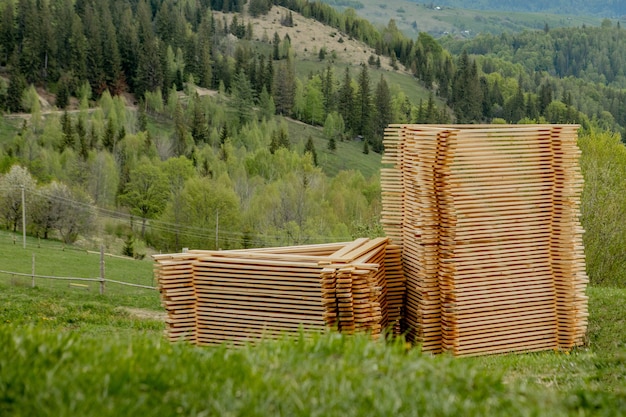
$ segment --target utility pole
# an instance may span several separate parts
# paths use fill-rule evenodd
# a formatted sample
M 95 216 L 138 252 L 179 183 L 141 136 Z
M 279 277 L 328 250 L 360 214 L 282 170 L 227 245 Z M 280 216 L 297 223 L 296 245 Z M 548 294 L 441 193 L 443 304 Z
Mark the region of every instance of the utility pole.
M 25 186 L 21 184 L 21 190 L 22 212 L 22 221 L 23 243 L 23 247 L 25 250 L 26 246 L 26 218 L 25 197 Z

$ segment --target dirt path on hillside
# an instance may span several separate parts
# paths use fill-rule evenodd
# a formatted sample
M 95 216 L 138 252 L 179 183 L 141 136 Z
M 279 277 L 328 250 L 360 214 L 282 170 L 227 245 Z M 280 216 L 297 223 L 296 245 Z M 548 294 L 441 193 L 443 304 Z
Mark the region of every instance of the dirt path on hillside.
M 160 321 L 164 322 L 168 314 L 164 311 L 158 311 L 145 309 L 137 308 L 124 307 L 123 309 L 129 313 L 133 318 L 144 320 L 153 320 Z

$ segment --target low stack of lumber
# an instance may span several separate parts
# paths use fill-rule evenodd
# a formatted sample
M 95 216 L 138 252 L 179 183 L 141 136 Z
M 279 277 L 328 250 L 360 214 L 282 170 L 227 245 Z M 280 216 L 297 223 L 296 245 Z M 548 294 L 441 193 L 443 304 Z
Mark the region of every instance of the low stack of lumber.
M 168 314 L 166 321 L 168 330 L 166 335 L 170 341 L 185 340 L 195 343 L 196 309 L 196 295 L 193 283 L 193 262 L 196 257 L 182 255 L 175 257 L 164 256 L 155 266 L 154 271 L 161 295 L 162 303 Z
M 405 322 L 409 338 L 421 344 L 423 349 L 432 352 L 449 351 L 457 355 L 473 355 L 503 352 L 571 348 L 582 343 L 587 323 L 586 276 L 579 213 L 582 178 L 578 164 L 579 151 L 576 145 L 578 125 L 493 125 L 449 126 L 395 125 L 386 130 L 384 163 L 389 165 L 381 173 L 383 204 L 383 224 L 387 233 L 402 249 L 406 286 Z
M 190 251 L 180 254 L 155 255 L 155 272 L 168 316 L 167 336 L 171 340 L 187 340 L 202 345 L 226 342 L 238 344 L 300 330 L 319 331 L 332 327 L 348 333 L 364 331 L 377 338 L 393 319 L 393 326 L 400 321 L 403 282 L 399 250 L 397 246 L 388 247 L 389 238 L 364 239 L 343 243 L 225 251 Z M 388 292 L 385 271 L 388 264 L 392 272 L 392 291 Z M 177 302 L 182 303 L 191 310 L 190 315 L 180 316 Z M 179 294 L 175 289 L 186 288 L 185 296 Z

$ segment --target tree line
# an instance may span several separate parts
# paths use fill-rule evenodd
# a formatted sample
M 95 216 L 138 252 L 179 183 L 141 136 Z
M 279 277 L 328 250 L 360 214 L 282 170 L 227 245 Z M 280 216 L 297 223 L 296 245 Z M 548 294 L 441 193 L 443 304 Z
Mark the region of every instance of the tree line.
M 626 32 L 617 24 L 606 19 L 600 27 L 563 28 L 551 29 L 547 27 L 542 31 L 526 31 L 518 34 L 480 35 L 474 39 L 461 41 L 450 38 L 442 39 L 442 44 L 452 53 L 460 55 L 464 53 L 475 58 L 479 71 L 485 78 L 484 96 L 490 93 L 491 107 L 482 112 L 484 117 L 490 113 L 514 122 L 518 117 L 511 117 L 511 112 L 506 110 L 506 99 L 517 96 L 518 105 L 513 107 L 521 108 L 521 94 L 525 99 L 525 110 L 517 113 L 523 117 L 537 120 L 537 115 L 551 122 L 562 120 L 581 123 L 587 121 L 598 126 L 623 133 L 626 126 L 625 88 L 626 84 L 626 57 L 623 46 L 626 39 Z M 512 92 L 518 87 L 522 93 Z M 551 100 L 557 102 L 550 106 Z M 498 99 L 501 93 L 503 100 Z
M 102 2 L 62 0 L 37 1 L 33 0 L 6 0 L 0 11 L 0 64 L 6 68 L 9 81 L 0 80 L 0 108 L 10 112 L 29 111 L 21 97 L 29 85 L 43 86 L 56 95 L 56 107 L 65 108 L 72 99 L 80 96 L 82 87 L 88 82 L 93 98 L 99 98 L 105 90 L 115 95 L 130 91 L 140 100 L 147 94 L 159 91 L 165 103 L 171 91 L 181 91 L 185 82 L 231 94 L 240 102 L 241 123 L 245 122 L 247 109 L 254 104 L 269 108 L 277 114 L 294 117 L 309 123 L 323 125 L 329 114 L 338 110 L 338 103 L 357 103 L 353 114 L 345 114 L 354 107 L 344 108 L 345 136 L 364 136 L 375 152 L 382 151 L 382 127 L 392 120 L 387 85 L 372 86 L 365 70 L 361 71 L 356 86 L 348 87 L 346 77 L 341 87 L 336 73 L 319 74 L 322 82 L 296 80 L 294 60 L 288 35 L 281 39 L 277 34 L 260 42 L 253 42 L 252 28 L 243 15 L 233 14 L 228 18 L 217 19 L 211 10 L 238 12 L 243 7 L 240 2 L 187 0 L 183 1 L 165 0 L 140 1 L 116 0 Z M 340 14 L 326 4 L 302 2 L 286 5 L 320 19 L 344 19 L 340 26 L 347 34 L 375 46 L 379 54 L 390 54 L 392 60 L 407 60 L 406 54 L 413 53 L 413 42 L 401 36 L 396 27 L 389 27 L 385 42 L 376 28 L 348 12 Z M 433 78 L 431 65 L 421 63 L 422 49 L 441 51 L 431 38 L 424 37 L 417 49 L 416 77 Z M 265 0 L 250 0 L 250 15 L 267 13 L 273 4 Z M 302 98 L 311 99 L 322 92 L 323 110 L 319 111 L 315 103 L 303 109 Z M 282 20 L 284 25 L 293 25 L 290 11 Z
M 262 109 L 253 108 L 251 119 L 240 127 L 235 98 L 171 94 L 165 105 L 157 93 L 147 94 L 145 107 L 127 108 L 122 98 L 104 91 L 95 110 L 82 105 L 78 112 L 38 116 L 36 107 L 17 133 L 0 148 L 0 218 L 8 230 L 19 230 L 21 223 L 21 186 L 25 187 L 27 199 L 28 233 L 43 238 L 58 238 L 69 243 L 80 237 L 113 232 L 123 238 L 141 239 L 154 248 L 170 251 L 184 247 L 225 248 L 297 244 L 350 239 L 354 236 L 379 234 L 380 188 L 377 175 L 367 179 L 359 171 L 342 171 L 334 177 L 328 177 L 316 163 L 316 150 L 310 137 L 304 146 L 293 140 L 287 124 L 274 117 L 264 118 Z M 123 226 L 116 225 L 121 215 Z M 92 222 L 97 215 L 102 221 Z

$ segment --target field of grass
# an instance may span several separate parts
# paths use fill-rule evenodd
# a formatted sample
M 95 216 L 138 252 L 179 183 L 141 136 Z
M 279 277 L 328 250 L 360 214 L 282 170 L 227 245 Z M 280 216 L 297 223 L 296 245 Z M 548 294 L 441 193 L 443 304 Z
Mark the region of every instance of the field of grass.
M 53 282 L 38 280 L 36 288 L 30 288 L 30 278 L 0 277 L 0 415 L 22 416 L 95 415 L 184 415 L 387 416 L 391 415 L 488 416 L 619 416 L 626 412 L 626 288 L 590 287 L 588 291 L 590 312 L 587 345 L 569 352 L 548 352 L 466 358 L 421 354 L 418 347 L 410 347 L 401 341 L 374 342 L 365 337 L 347 337 L 332 333 L 265 342 L 244 348 L 210 347 L 199 348 L 184 344 L 169 344 L 161 336 L 164 325 L 157 292 L 109 285 L 103 296 L 94 287 L 87 291 L 70 288 L 65 281 Z M 91 277 L 98 272 L 98 256 L 50 242 L 28 239 L 26 249 L 7 232 L 0 232 L 1 269 L 29 273 L 32 253 L 36 254 L 38 273 Z M 151 280 L 151 262 L 107 257 L 107 276 L 138 283 Z
M 336 150 L 332 151 L 328 150 L 328 139 L 323 135 L 322 128 L 309 125 L 292 120 L 288 122 L 289 135 L 293 138 L 299 138 L 299 141 L 294 144 L 302 153 L 309 136 L 312 138 L 316 150 L 318 162 L 324 173 L 331 178 L 337 175 L 338 172 L 344 170 L 351 170 L 360 171 L 366 179 L 379 175 L 382 155 L 371 151 L 367 155 L 363 154 L 363 143 L 355 140 L 345 141 L 336 141 Z
M 169 344 L 160 335 L 164 323 L 151 319 L 139 319 L 126 309 L 115 306 L 115 299 L 102 297 L 92 292 L 81 295 L 62 289 L 21 288 L 0 284 L 0 414 L 13 416 L 48 415 L 178 415 L 393 416 L 412 415 L 465 416 L 502 416 L 621 415 L 626 409 L 626 388 L 623 383 L 626 373 L 626 329 L 623 311 L 626 289 L 593 288 L 589 291 L 591 311 L 588 346 L 567 353 L 551 352 L 454 359 L 448 355 L 430 356 L 399 341 L 374 342 L 363 336 L 347 337 L 332 333 L 316 336 L 303 336 L 241 348 L 213 347 L 199 348 L 184 344 Z
M 100 274 L 100 253 L 92 253 L 80 248 L 64 245 L 58 241 L 40 240 L 27 236 L 25 250 L 22 244 L 22 236 L 4 231 L 0 231 L 0 270 L 32 275 L 33 255 L 35 260 L 35 275 L 83 278 L 98 278 Z M 139 260 L 105 256 L 105 278 L 135 284 L 150 286 L 155 285 L 152 269 L 152 263 L 150 259 Z M 108 299 L 112 305 L 159 309 L 158 291 L 126 286 L 113 283 L 106 283 L 103 299 Z M 35 278 L 35 285 L 45 294 L 49 291 L 64 291 L 83 297 L 93 294 L 99 294 L 99 282 L 58 280 Z M 23 288 L 32 286 L 32 278 L 28 277 L 0 273 L 0 284 Z M 80 287 L 70 287 L 70 282 L 87 285 L 87 289 Z

